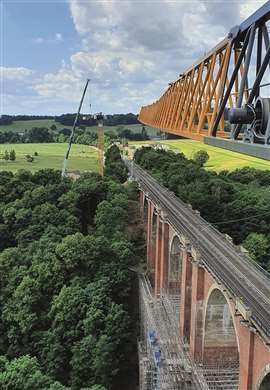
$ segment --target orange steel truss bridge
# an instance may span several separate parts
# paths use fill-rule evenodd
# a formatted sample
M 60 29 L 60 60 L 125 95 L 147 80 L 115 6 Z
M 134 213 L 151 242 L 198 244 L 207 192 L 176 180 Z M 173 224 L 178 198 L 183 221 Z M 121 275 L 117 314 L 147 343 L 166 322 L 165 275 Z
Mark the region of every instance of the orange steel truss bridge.
M 215 142 L 219 139 L 242 140 L 250 144 L 270 145 L 270 108 L 269 71 L 270 49 L 268 29 L 268 22 L 270 18 L 270 0 L 240 25 L 232 28 L 227 37 L 223 40 L 207 54 L 179 76 L 176 80 L 170 83 L 168 88 L 158 100 L 147 106 L 142 107 L 138 118 L 143 124 L 158 128 L 164 132 L 186 137 L 197 140 L 203 140 L 208 143 Z

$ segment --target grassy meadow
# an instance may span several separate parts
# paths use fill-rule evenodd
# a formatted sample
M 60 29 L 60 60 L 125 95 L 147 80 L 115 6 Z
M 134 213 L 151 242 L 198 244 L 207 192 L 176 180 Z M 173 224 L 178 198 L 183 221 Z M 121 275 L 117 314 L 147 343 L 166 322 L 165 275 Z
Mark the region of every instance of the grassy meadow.
M 52 119 L 41 119 L 37 120 L 15 121 L 9 125 L 0 125 L 0 132 L 10 131 L 15 132 L 22 133 L 26 130 L 29 130 L 34 127 L 44 127 L 50 129 L 51 125 L 55 125 L 58 131 L 64 128 L 72 128 L 72 126 L 63 125 L 58 122 L 56 122 Z M 109 131 L 116 132 L 117 128 L 129 129 L 133 131 L 134 133 L 141 132 L 142 126 L 141 124 L 134 124 L 132 125 L 126 125 L 108 126 L 104 126 L 104 131 L 105 133 Z M 157 131 L 156 129 L 145 126 L 148 133 L 151 137 L 156 135 Z M 86 129 L 97 132 L 97 126 L 92 126 L 90 127 L 86 127 Z
M 188 139 L 180 139 L 176 140 L 171 140 L 157 141 L 153 142 L 158 144 L 159 143 L 164 144 L 169 146 L 173 150 L 179 152 L 183 152 L 187 158 L 192 158 L 195 152 L 199 150 L 206 150 L 210 157 L 208 161 L 205 165 L 206 169 L 218 171 L 227 170 L 231 171 L 238 168 L 242 168 L 247 166 L 252 167 L 258 169 L 266 170 L 270 169 L 270 161 L 268 161 L 261 159 L 242 154 L 208 145 L 202 142 Z M 134 142 L 131 144 L 143 144 L 143 142 Z M 152 141 L 147 141 L 145 143 L 152 143 Z
M 0 161 L 0 170 L 15 171 L 19 169 L 26 169 L 33 172 L 42 169 L 47 168 L 62 169 L 63 161 L 67 147 L 67 143 L 40 143 L 36 144 L 0 144 L 0 154 L 4 154 L 5 150 L 9 151 L 14 148 L 16 155 L 16 161 L 6 161 L 2 159 Z M 68 171 L 72 171 L 79 170 L 80 172 L 89 171 L 98 171 L 98 154 L 96 148 L 90 146 L 74 144 L 72 146 L 68 164 Z M 27 162 L 25 157 L 28 154 L 35 157 L 33 162 Z M 33 156 L 35 152 L 37 152 L 38 156 Z
M 54 119 L 38 119 L 40 120 L 15 121 L 11 124 L 7 125 L 1 125 L 0 128 L 0 132 L 8 131 L 19 132 L 24 132 L 24 130 L 28 130 L 34 127 L 43 127 L 50 128 L 53 124 L 58 128 L 60 129 L 64 127 L 70 127 L 61 125 L 53 120 Z
M 259 169 L 270 169 L 270 162 L 246 155 L 207 145 L 202 142 L 186 139 L 176 139 L 178 140 L 145 141 L 145 143 L 161 143 L 167 145 L 173 150 L 184 153 L 188 158 L 192 158 L 195 152 L 199 150 L 206 150 L 210 157 L 205 167 L 210 170 L 220 171 L 223 170 L 232 170 L 247 166 Z M 5 150 L 15 149 L 17 156 L 16 162 L 0 160 L 0 170 L 8 169 L 15 172 L 18 168 L 29 169 L 35 171 L 44 167 L 61 169 L 64 155 L 66 150 L 66 144 L 51 143 L 49 144 L 0 144 L 0 154 L 3 154 Z M 87 146 L 73 144 L 69 164 L 69 170 L 97 170 L 97 151 L 93 148 Z M 37 120 L 17 121 L 10 125 L 0 126 L 0 131 L 7 131 L 22 132 L 33 127 L 45 127 L 50 128 L 53 124 L 60 130 L 65 127 L 70 128 L 72 126 L 64 126 L 56 122 L 52 119 L 41 119 Z M 141 132 L 142 126 L 141 124 L 129 125 L 104 126 L 105 135 L 107 131 L 114 132 L 119 128 L 128 129 L 132 130 L 134 133 Z M 32 155 L 36 150 L 39 154 L 32 163 L 27 162 L 25 158 L 26 153 Z M 145 126 L 150 137 L 155 137 L 157 133 L 156 129 Z M 98 131 L 96 126 L 86 128 L 94 132 Z M 144 142 L 139 141 L 137 142 L 130 142 L 130 144 L 143 144 Z

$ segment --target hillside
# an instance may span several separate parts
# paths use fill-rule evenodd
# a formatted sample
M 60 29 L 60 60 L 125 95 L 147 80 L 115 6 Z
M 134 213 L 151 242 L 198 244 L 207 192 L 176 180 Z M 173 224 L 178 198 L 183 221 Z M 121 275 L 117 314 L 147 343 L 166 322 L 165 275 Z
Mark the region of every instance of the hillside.
M 16 153 L 16 161 L 6 161 L 2 159 L 0 161 L 0 170 L 6 170 L 15 172 L 19 169 L 26 169 L 34 172 L 44 168 L 62 169 L 63 161 L 67 146 L 65 143 L 41 143 L 37 144 L 4 144 L 0 145 L 0 154 L 4 154 L 5 150 L 9 151 L 14 149 Z M 98 157 L 97 150 L 93 147 L 85 145 L 74 144 L 71 149 L 71 151 L 68 166 L 68 171 L 80 170 L 81 172 L 88 171 L 98 171 Z M 25 157 L 27 154 L 32 155 L 37 152 L 39 156 L 34 156 L 34 162 L 27 162 Z
M 246 155 L 223 149 L 207 145 L 201 142 L 188 139 L 180 139 L 176 140 L 155 141 L 154 144 L 160 144 L 167 145 L 171 149 L 175 151 L 184 153 L 187 158 L 192 158 L 195 153 L 199 150 L 206 150 L 209 155 L 209 159 L 205 166 L 206 170 L 211 170 L 219 172 L 223 170 L 227 170 L 232 171 L 239 168 L 248 167 L 264 170 L 270 169 L 270 162 L 265 160 Z M 154 143 L 150 141 L 144 142 L 131 142 L 135 145 L 146 144 Z

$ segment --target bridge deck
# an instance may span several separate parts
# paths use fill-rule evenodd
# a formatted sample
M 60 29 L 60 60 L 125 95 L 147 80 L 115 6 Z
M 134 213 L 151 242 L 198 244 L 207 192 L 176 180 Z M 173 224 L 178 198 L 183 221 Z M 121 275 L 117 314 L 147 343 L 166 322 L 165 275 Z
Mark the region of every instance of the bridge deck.
M 224 235 L 187 207 L 188 206 L 166 188 L 158 183 L 152 176 L 138 166 L 133 163 L 129 166 L 132 175 L 140 184 L 142 188 L 158 206 L 160 206 L 166 214 L 166 218 L 176 231 L 180 233 L 184 233 L 189 239 L 193 246 L 196 247 L 201 255 L 202 264 L 206 267 L 217 280 L 221 282 L 231 295 L 242 300 L 252 311 L 251 318 L 252 323 L 261 333 L 268 342 L 270 338 L 270 283 L 269 274 L 258 267 L 247 256 L 243 254 L 232 244 L 225 239 Z

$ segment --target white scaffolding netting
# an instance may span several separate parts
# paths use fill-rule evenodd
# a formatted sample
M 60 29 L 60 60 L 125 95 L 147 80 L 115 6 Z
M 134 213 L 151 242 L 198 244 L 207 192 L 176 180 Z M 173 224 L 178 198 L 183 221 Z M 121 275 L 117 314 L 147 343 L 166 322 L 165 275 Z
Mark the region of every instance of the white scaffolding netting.
M 180 336 L 180 328 L 179 324 L 180 314 L 180 295 L 174 294 L 170 295 L 162 291 L 157 298 L 155 297 L 148 279 L 140 273 L 139 278 L 140 310 L 140 318 L 141 330 L 140 339 L 138 345 L 140 369 L 140 390 L 189 390 L 193 389 L 212 390 L 234 390 L 238 389 L 238 381 L 239 367 L 204 367 L 202 363 L 196 365 L 189 356 L 188 347 Z

